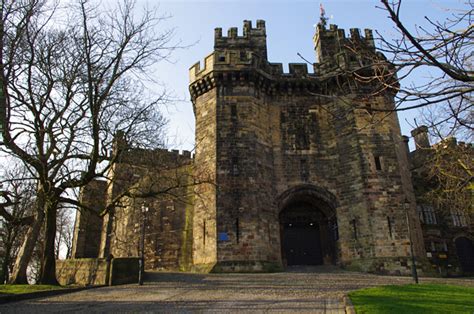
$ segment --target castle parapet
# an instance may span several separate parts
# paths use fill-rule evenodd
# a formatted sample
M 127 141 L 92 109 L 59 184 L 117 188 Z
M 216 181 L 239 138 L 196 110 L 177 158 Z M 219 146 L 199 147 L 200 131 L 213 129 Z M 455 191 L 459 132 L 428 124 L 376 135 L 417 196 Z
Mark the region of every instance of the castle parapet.
M 195 81 L 199 78 L 204 76 L 209 73 L 212 72 L 214 64 L 214 53 L 210 53 L 204 60 L 204 64 L 202 68 L 201 67 L 201 62 L 198 62 L 193 65 L 189 70 L 190 82 L 194 82 Z
M 248 79 L 255 80 L 255 77 L 260 76 L 265 80 L 289 80 L 293 82 L 297 80 L 304 80 L 310 77 L 324 80 L 338 72 L 342 69 L 351 70 L 363 68 L 365 72 L 370 70 L 372 66 L 379 68 L 385 66 L 383 62 L 373 62 L 375 57 L 379 60 L 384 59 L 380 52 L 376 54 L 372 30 L 364 29 L 363 36 L 358 28 L 351 28 L 347 37 L 344 29 L 339 29 L 337 25 L 332 24 L 327 28 L 321 25 L 317 26 L 314 40 L 319 62 L 313 64 L 309 72 L 307 63 L 291 63 L 287 66 L 289 70 L 286 74 L 282 63 L 270 63 L 267 58 L 266 29 L 264 20 L 257 20 L 255 29 L 250 20 L 244 20 L 242 32 L 239 36 L 239 29 L 233 26 L 225 32 L 220 28 L 215 28 L 215 37 L 214 52 L 206 57 L 203 64 L 197 63 L 190 68 L 190 92 L 193 99 L 198 96 L 215 87 L 220 80 L 237 80 L 241 82 Z M 286 83 L 280 86 L 287 86 Z M 260 81 L 259 86 L 263 86 Z
M 375 53 L 375 47 L 372 29 L 365 29 L 364 32 L 365 37 L 361 35 L 360 29 L 356 28 L 352 28 L 349 30 L 350 36 L 346 37 L 344 29 L 339 29 L 337 25 L 331 24 L 327 30 L 324 26 L 318 24 L 313 39 L 318 59 L 320 63 L 339 60 L 338 59 L 340 55 L 354 55 L 362 49 Z
M 307 64 L 303 63 L 290 63 L 289 66 L 289 73 L 293 75 L 304 76 L 308 75 L 308 71 Z
M 261 20 L 257 20 L 256 28 L 252 28 L 252 22 L 246 19 L 243 23 L 243 29 L 242 36 L 238 36 L 238 29 L 235 27 L 230 28 L 227 33 L 227 37 L 223 36 L 222 28 L 215 28 L 215 38 L 214 49 L 217 51 L 224 49 L 228 50 L 229 49 L 234 50 L 251 51 L 258 54 L 262 58 L 266 60 L 267 58 L 266 33 L 265 21 Z
M 266 29 L 264 20 L 257 20 L 257 27 L 255 28 L 252 27 L 252 22 L 248 20 L 244 20 L 243 25 L 243 36 L 238 36 L 238 27 L 233 27 L 229 28 L 227 37 L 223 37 L 222 28 L 215 28 L 215 45 L 224 45 L 231 39 L 236 39 L 244 43 L 251 37 L 262 37 L 266 36 Z

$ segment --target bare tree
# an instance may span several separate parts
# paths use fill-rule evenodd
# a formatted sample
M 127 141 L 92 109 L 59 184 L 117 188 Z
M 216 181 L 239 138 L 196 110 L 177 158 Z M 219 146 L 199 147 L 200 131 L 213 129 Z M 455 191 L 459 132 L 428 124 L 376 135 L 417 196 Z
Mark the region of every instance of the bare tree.
M 472 162 L 474 155 L 474 149 L 471 145 L 461 142 L 457 143 L 455 138 L 448 138 L 430 147 L 418 148 L 413 158 L 414 174 L 413 178 L 415 183 L 414 186 L 417 191 L 418 201 L 422 204 L 426 204 L 435 208 L 438 214 L 443 217 L 444 222 L 450 221 L 456 226 L 467 226 L 469 223 L 469 217 L 474 217 L 474 209 L 472 206 L 472 194 L 474 190 L 474 168 Z
M 421 149 L 423 154 L 422 174 L 420 177 L 424 184 L 417 185 L 425 190 L 419 192 L 421 201 L 433 205 L 447 215 L 454 213 L 472 214 L 473 168 L 472 158 L 473 150 L 471 145 L 461 143 L 457 146 L 454 136 L 471 143 L 474 125 L 474 3 L 470 0 L 465 0 L 460 9 L 448 8 L 449 16 L 440 21 L 424 16 L 425 25 L 413 28 L 403 20 L 403 11 L 402 0 L 381 0 L 381 6 L 393 23 L 398 35 L 395 39 L 384 38 L 380 33 L 381 49 L 388 56 L 393 67 L 392 75 L 397 75 L 401 82 L 396 95 L 396 110 L 420 109 L 420 116 L 415 124 L 420 123 L 427 126 L 434 141 L 439 143 L 430 148 Z M 378 76 L 374 79 L 384 88 L 390 85 L 385 76 Z M 421 79 L 419 73 L 430 74 L 428 79 Z M 415 77 L 419 80 L 412 82 Z
M 156 15 L 155 11 L 146 10 L 136 15 L 133 1 L 124 0 L 111 9 L 105 9 L 93 0 L 80 0 L 65 4 L 60 1 L 36 0 L 2 1 L 0 11 L 0 78 L 1 94 L 0 100 L 2 133 L 3 139 L 2 151 L 23 161 L 27 165 L 30 176 L 37 182 L 36 193 L 37 211 L 45 217 L 45 234 L 40 283 L 57 284 L 55 273 L 55 246 L 57 209 L 60 203 L 74 202 L 67 196 L 68 191 L 85 185 L 92 180 L 106 175 L 120 155 L 120 150 L 111 151 L 114 133 L 122 132 L 129 142 L 149 147 L 159 147 L 165 121 L 159 112 L 159 107 L 168 100 L 165 93 L 152 95 L 146 92 L 142 81 L 151 81 L 147 71 L 157 62 L 167 58 L 176 47 L 172 42 L 173 30 L 158 31 L 158 25 L 162 18 Z
M 21 244 L 21 240 L 24 236 L 28 227 L 32 222 L 32 214 L 34 210 L 34 206 L 35 190 L 33 182 L 24 180 L 26 168 L 17 165 L 8 169 L 3 169 L 2 179 L 0 185 L 2 189 L 0 195 L 3 201 L 0 205 L 0 220 L 2 220 L 2 229 L 0 235 L 0 244 L 4 251 L 4 257 L 2 261 L 0 283 L 8 282 L 13 269 L 13 265 L 16 257 L 20 249 Z
M 450 14 L 445 20 L 437 21 L 425 16 L 426 26 L 418 26 L 414 29 L 403 20 L 404 7 L 401 0 L 380 0 L 379 8 L 387 13 L 394 26 L 395 36 L 385 36 L 379 32 L 373 39 L 377 41 L 377 51 L 373 47 L 371 34 L 367 41 L 362 41 L 357 38 L 352 38 L 345 41 L 346 54 L 353 55 L 347 58 L 334 59 L 328 78 L 342 75 L 353 80 L 364 92 L 357 94 L 357 88 L 351 91 L 358 99 L 365 100 L 390 93 L 395 97 L 394 105 L 382 108 L 369 107 L 366 102 L 345 101 L 337 92 L 331 95 L 319 94 L 315 96 L 346 102 L 349 111 L 329 112 L 333 115 L 345 115 L 356 106 L 356 109 L 367 109 L 370 113 L 379 112 L 371 122 L 376 123 L 393 112 L 421 109 L 423 123 L 429 126 L 432 131 L 443 138 L 456 135 L 460 137 L 472 139 L 472 133 L 474 126 L 473 106 L 474 80 L 474 56 L 473 52 L 474 40 L 474 3 L 470 0 L 464 0 L 463 9 L 450 9 Z M 323 10 L 318 27 L 325 29 L 327 20 Z M 344 94 L 344 86 L 339 86 L 339 93 Z
M 456 135 L 472 139 L 472 133 L 474 126 L 473 106 L 474 80 L 474 3 L 470 0 L 464 1 L 464 9 L 450 9 L 450 15 L 444 20 L 440 21 L 434 20 L 427 16 L 424 17 L 427 26 L 415 26 L 414 32 L 404 21 L 402 15 L 403 9 L 402 0 L 381 0 L 381 8 L 388 13 L 388 17 L 393 21 L 394 27 L 398 34 L 397 38 L 391 39 L 385 38 L 379 33 L 381 44 L 380 50 L 386 53 L 393 67 L 393 73 L 376 77 L 384 88 L 391 84 L 386 78 L 396 73 L 401 83 L 396 96 L 396 107 L 398 111 L 422 108 L 423 122 L 442 138 Z M 432 76 L 424 80 L 418 77 L 418 82 L 412 82 L 412 78 L 418 73 L 424 73 Z

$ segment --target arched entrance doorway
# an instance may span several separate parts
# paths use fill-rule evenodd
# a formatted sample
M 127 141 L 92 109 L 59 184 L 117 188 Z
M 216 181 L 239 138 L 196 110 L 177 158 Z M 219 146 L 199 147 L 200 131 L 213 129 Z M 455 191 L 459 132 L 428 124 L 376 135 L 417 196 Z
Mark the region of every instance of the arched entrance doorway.
M 461 268 L 462 268 L 463 272 L 470 273 L 474 273 L 474 246 L 472 241 L 465 237 L 460 237 L 455 240 L 456 249 Z
M 279 219 L 280 223 L 280 232 L 282 259 L 283 263 L 288 266 L 297 265 L 327 265 L 336 263 L 336 242 L 338 238 L 337 222 L 335 208 L 336 204 L 334 195 L 325 190 L 310 185 L 306 185 L 290 189 L 281 196 L 279 201 L 280 209 Z

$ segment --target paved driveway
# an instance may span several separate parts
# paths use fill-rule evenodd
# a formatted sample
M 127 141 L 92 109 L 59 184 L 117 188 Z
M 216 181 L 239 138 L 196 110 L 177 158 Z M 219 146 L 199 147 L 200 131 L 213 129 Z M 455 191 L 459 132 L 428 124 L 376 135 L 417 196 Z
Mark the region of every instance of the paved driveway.
M 10 303 L 0 307 L 0 313 L 85 312 L 251 312 L 260 312 L 277 311 L 284 312 L 345 313 L 343 295 L 352 290 L 379 285 L 411 283 L 411 279 L 406 277 L 393 277 L 372 275 L 343 271 L 332 268 L 297 268 L 284 273 L 260 274 L 194 274 L 172 273 L 150 273 L 144 286 L 126 285 L 93 289 L 54 297 Z M 474 279 L 455 280 L 451 279 L 427 279 L 421 278 L 421 282 L 447 282 L 474 286 Z

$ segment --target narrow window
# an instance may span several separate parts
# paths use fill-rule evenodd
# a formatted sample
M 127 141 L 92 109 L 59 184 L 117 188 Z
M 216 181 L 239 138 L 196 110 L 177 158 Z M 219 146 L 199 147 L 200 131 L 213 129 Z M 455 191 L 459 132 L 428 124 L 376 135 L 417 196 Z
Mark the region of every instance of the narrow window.
M 353 236 L 356 241 L 358 239 L 357 228 L 357 224 L 356 219 L 352 219 L 354 220 L 351 220 L 351 222 L 353 229 Z
M 301 159 L 300 162 L 300 174 L 301 180 L 307 182 L 309 178 L 309 173 L 308 164 L 306 159 Z
M 393 235 L 392 224 L 393 224 L 392 219 L 391 217 L 387 216 L 387 220 L 389 232 L 390 238 L 393 239 Z
M 163 222 L 164 218 L 163 207 L 161 207 L 160 210 L 160 231 L 163 232 L 164 230 L 164 220 Z
M 309 149 L 309 138 L 305 128 L 302 126 L 300 126 L 296 131 L 296 149 L 304 150 Z
M 273 242 L 271 240 L 271 233 L 272 235 L 270 224 L 271 223 L 267 222 L 267 229 L 268 241 L 269 243 Z
M 374 156 L 376 170 L 382 170 L 382 168 L 380 156 Z
M 452 221 L 454 226 L 459 227 L 467 226 L 468 225 L 467 223 L 468 221 L 466 216 L 463 212 L 455 210 L 454 209 L 451 213 Z
M 334 218 L 331 223 L 331 227 L 332 231 L 333 239 L 335 241 L 339 240 L 339 236 L 338 229 L 337 219 L 335 218 Z
M 423 222 L 427 224 L 437 224 L 437 221 L 435 212 L 433 207 L 429 205 L 423 205 L 423 204 L 421 205 L 423 216 Z
M 284 112 L 281 112 L 280 115 L 280 121 L 282 124 L 286 122 L 286 118 Z
M 247 59 L 247 53 L 244 51 L 240 51 L 240 60 L 242 61 L 246 61 Z
M 237 176 L 239 175 L 239 171 L 238 162 L 239 162 L 238 157 L 233 157 L 232 160 L 232 174 L 233 176 Z
M 235 104 L 232 104 L 231 107 L 231 117 L 232 119 L 236 119 L 237 117 L 237 108 Z
M 226 58 L 225 55 L 221 55 L 218 57 L 218 61 L 221 62 L 225 62 Z
M 203 224 L 203 244 L 205 247 L 206 243 L 206 222 L 204 219 Z
M 425 222 L 424 219 L 424 213 L 422 207 L 419 205 L 417 205 L 417 212 L 420 220 L 423 224 Z
M 239 243 L 240 237 L 239 222 L 239 218 L 236 218 L 235 223 L 235 228 L 236 238 L 236 242 Z

